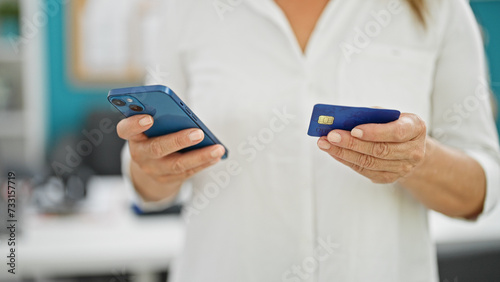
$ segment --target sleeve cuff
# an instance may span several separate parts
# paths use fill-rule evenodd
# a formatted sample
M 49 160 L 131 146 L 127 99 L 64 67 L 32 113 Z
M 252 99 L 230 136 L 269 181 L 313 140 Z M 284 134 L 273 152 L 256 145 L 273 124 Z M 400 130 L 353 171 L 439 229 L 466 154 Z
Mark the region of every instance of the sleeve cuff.
M 498 153 L 494 152 L 488 153 L 483 151 L 475 150 L 466 150 L 465 153 L 477 161 L 482 167 L 485 173 L 486 177 L 486 194 L 483 211 L 476 220 L 485 216 L 492 212 L 499 200 L 500 196 L 500 174 L 498 173 L 500 170 L 500 159 Z

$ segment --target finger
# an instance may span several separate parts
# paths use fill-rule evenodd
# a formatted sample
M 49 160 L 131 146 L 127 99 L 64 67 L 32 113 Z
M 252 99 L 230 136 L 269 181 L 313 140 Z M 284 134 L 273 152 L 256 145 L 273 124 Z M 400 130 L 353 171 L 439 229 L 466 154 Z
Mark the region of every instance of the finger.
M 405 142 L 413 139 L 425 133 L 425 123 L 417 115 L 411 114 L 403 113 L 398 120 L 385 124 L 365 124 L 355 127 L 351 132 L 352 136 L 366 141 L 381 142 Z
M 157 181 L 161 182 L 162 183 L 169 183 L 177 181 L 183 181 L 188 178 L 205 169 L 216 164 L 220 161 L 220 158 L 207 163 L 205 163 L 199 166 L 185 171 L 184 173 L 180 174 L 176 174 L 164 175 L 157 177 Z
M 153 160 L 143 164 L 142 169 L 148 174 L 157 177 L 171 175 L 182 175 L 189 174 L 190 171 L 196 168 L 212 162 L 220 160 L 225 151 L 224 147 L 221 145 L 213 145 L 183 153 L 174 153 L 162 159 Z
M 200 143 L 204 139 L 204 135 L 203 131 L 197 128 L 192 128 L 183 130 L 173 133 L 161 136 L 150 138 L 144 142 L 141 143 L 141 151 L 146 157 L 151 158 L 161 158 L 178 151 L 191 146 Z
M 140 141 L 145 140 L 148 138 L 142 133 L 147 130 L 152 126 L 154 122 L 153 118 L 149 115 L 136 115 L 121 120 L 117 125 L 117 133 L 120 138 L 131 141 Z
M 336 160 L 345 165 L 349 167 L 358 173 L 366 177 L 372 181 L 373 183 L 384 184 L 393 183 L 400 179 L 401 178 L 398 174 L 391 172 L 382 171 L 382 172 L 378 171 L 374 171 L 366 169 L 357 165 L 341 159 L 336 157 L 334 157 Z
M 318 146 L 333 157 L 339 158 L 359 166 L 365 169 L 377 171 L 383 171 L 394 172 L 400 174 L 405 174 L 409 172 L 413 167 L 413 165 L 406 161 L 402 160 L 390 160 L 380 159 L 375 157 L 350 150 L 333 145 L 328 149 L 324 146 L 322 142 L 328 142 L 323 136 L 318 142 Z
M 167 158 L 164 164 L 170 173 L 175 174 L 183 174 L 195 168 L 200 166 L 220 159 L 224 155 L 225 151 L 223 146 L 218 144 L 191 151 L 184 153 L 174 154 L 171 158 Z
M 374 142 L 361 140 L 351 136 L 350 132 L 342 130 L 333 130 L 328 134 L 327 139 L 332 145 L 347 149 L 382 159 L 391 160 L 404 160 L 409 159 L 409 152 L 416 151 L 418 150 L 418 143 L 415 141 L 411 141 L 402 143 L 386 142 Z

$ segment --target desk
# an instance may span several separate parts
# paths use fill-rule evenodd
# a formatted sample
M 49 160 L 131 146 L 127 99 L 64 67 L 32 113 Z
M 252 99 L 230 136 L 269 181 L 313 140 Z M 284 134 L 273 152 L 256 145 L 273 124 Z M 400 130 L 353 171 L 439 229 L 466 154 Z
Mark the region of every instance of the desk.
M 81 214 L 67 216 L 41 216 L 28 211 L 21 217 L 22 233 L 18 235 L 18 260 L 19 274 L 15 277 L 39 277 L 104 274 L 120 275 L 129 272 L 137 274 L 135 278 L 139 281 L 147 281 L 148 274 L 166 269 L 168 265 L 180 252 L 183 244 L 184 229 L 181 220 L 174 216 L 157 216 L 140 218 L 131 213 L 130 204 L 121 177 L 99 177 L 92 180 L 89 186 L 88 198 L 83 205 Z M 470 247 L 487 243 L 487 247 L 491 246 L 490 242 L 498 242 L 500 247 L 500 209 L 497 208 L 495 212 L 478 223 L 473 223 L 451 219 L 431 211 L 430 220 L 431 233 L 439 247 L 455 242 L 458 246 Z M 4 262 L 0 267 L 0 280 L 13 277 L 6 272 Z M 3 239 L 0 248 L 0 254 L 3 259 L 7 253 L 5 241 Z
M 82 275 L 94 275 L 110 274 L 119 277 L 127 273 L 133 273 L 137 281 L 147 281 L 150 273 L 165 270 L 170 262 L 181 250 L 184 234 L 181 220 L 174 216 L 156 216 L 144 218 L 140 218 L 134 215 L 130 208 L 130 202 L 126 194 L 123 183 L 120 177 L 103 177 L 90 180 L 88 198 L 82 206 L 82 213 L 69 216 L 41 216 L 27 211 L 20 219 L 22 231 L 18 236 L 18 245 L 17 264 L 19 272 L 15 277 L 40 277 Z M 0 280 L 14 278 L 5 269 L 4 259 L 2 259 L 0 270 Z M 0 251 L 1 258 L 6 258 L 7 252 L 6 241 L 2 240 Z
M 472 222 L 456 219 L 451 219 L 443 215 L 436 212 L 430 212 L 429 222 L 430 222 L 431 233 L 437 244 L 456 243 L 479 242 L 484 242 L 500 240 L 500 206 L 497 206 L 494 211 L 477 222 Z
M 451 219 L 441 214 L 431 211 L 429 218 L 429 223 L 432 236 L 437 245 L 438 254 L 443 258 L 448 257 L 480 254 L 486 252 L 493 252 L 500 253 L 500 205 L 498 205 L 493 212 L 476 222 L 472 222 L 456 219 Z

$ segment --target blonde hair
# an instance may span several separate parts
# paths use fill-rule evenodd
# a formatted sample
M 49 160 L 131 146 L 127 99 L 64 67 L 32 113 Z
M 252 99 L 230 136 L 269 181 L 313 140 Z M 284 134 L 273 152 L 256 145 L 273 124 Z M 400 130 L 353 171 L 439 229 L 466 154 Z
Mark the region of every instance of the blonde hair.
M 425 15 L 426 9 L 425 0 L 408 0 L 409 3 L 416 16 L 421 23 L 425 26 Z

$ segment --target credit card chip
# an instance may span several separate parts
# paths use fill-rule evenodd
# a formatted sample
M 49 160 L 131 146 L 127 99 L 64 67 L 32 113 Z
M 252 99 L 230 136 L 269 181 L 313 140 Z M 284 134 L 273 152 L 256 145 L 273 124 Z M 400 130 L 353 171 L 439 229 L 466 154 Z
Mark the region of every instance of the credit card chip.
M 318 123 L 324 125 L 332 125 L 334 121 L 334 117 L 333 116 L 329 116 L 321 115 L 320 117 L 319 115 Z

